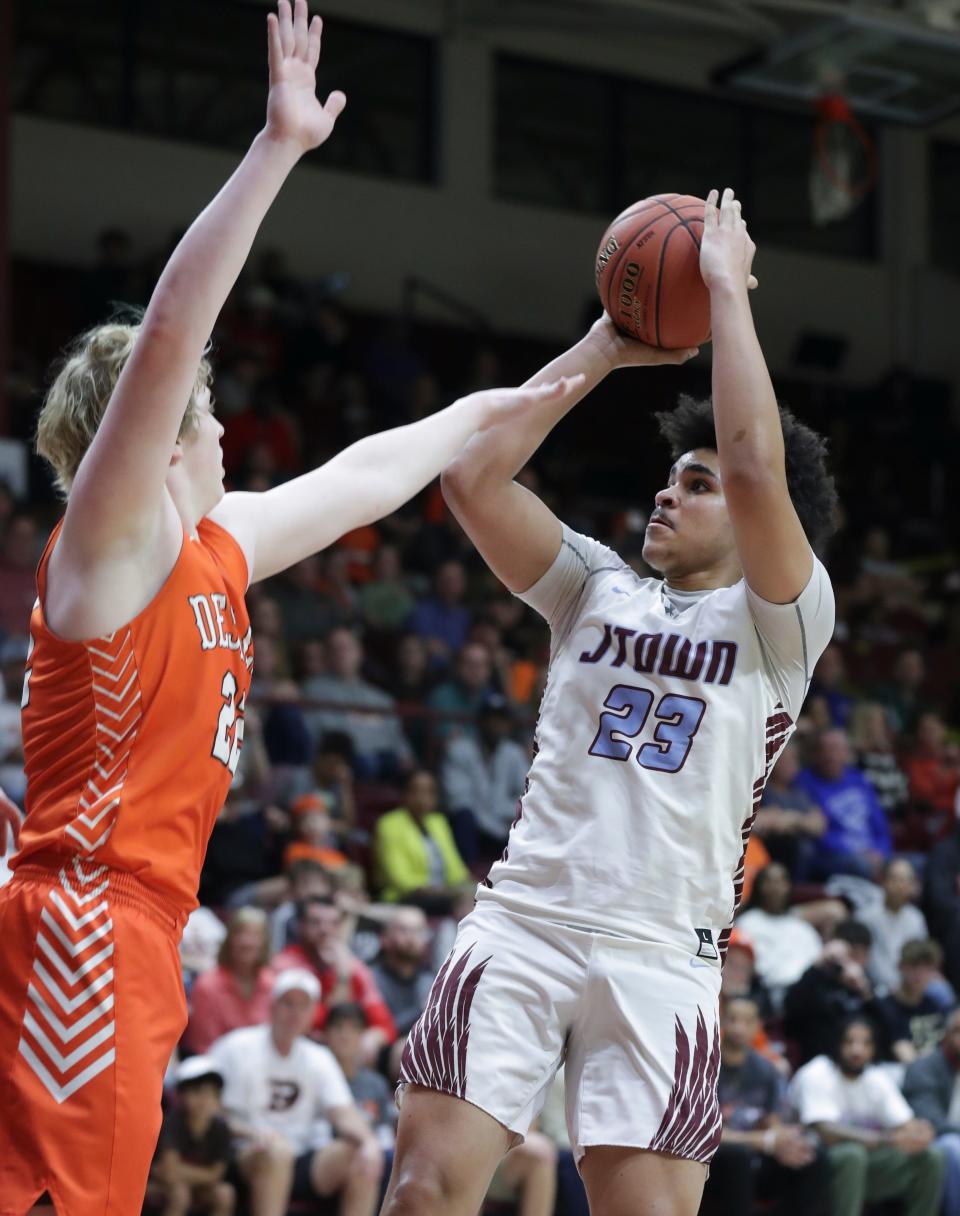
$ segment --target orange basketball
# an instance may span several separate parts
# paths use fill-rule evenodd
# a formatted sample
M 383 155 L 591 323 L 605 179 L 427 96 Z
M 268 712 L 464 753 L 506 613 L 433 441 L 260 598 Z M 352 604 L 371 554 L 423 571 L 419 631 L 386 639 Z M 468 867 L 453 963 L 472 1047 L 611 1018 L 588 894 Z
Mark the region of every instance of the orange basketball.
M 703 230 L 704 200 L 689 195 L 665 194 L 642 200 L 621 213 L 608 227 L 599 246 L 596 264 L 596 282 L 603 306 L 620 330 L 651 345 L 672 349 L 696 346 L 710 338 L 710 298 L 699 268 L 700 244 Z

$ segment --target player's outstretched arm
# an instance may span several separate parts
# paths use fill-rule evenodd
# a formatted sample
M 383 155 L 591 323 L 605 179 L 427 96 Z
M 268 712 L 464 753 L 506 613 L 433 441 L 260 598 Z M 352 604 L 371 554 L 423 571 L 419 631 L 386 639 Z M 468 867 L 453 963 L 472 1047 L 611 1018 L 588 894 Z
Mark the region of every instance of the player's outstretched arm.
M 226 495 L 209 516 L 230 531 L 245 552 L 252 582 L 262 580 L 325 548 L 345 532 L 374 521 L 396 510 L 435 478 L 475 433 L 547 401 L 565 412 L 579 388 L 579 381 L 554 378 L 553 382 L 519 388 L 486 390 L 462 398 L 444 410 L 417 422 L 363 438 L 320 467 L 265 493 L 233 493 Z
M 319 59 L 322 27 L 319 17 L 308 23 L 307 0 L 296 0 L 293 12 L 288 0 L 279 0 L 278 13 L 268 15 L 269 90 L 266 123 L 234 174 L 187 231 L 161 275 L 144 315 L 138 340 L 122 372 L 97 433 L 77 472 L 66 513 L 61 550 L 68 552 L 71 566 L 82 570 L 101 560 L 121 560 L 129 554 L 142 560 L 144 549 L 166 554 L 173 533 L 179 548 L 180 526 L 162 489 L 203 351 L 217 317 L 244 264 L 260 224 L 288 174 L 304 153 L 326 141 L 346 101 L 342 93 L 333 93 L 324 105 L 315 95 L 315 70 Z
M 777 604 L 795 601 L 808 583 L 813 567 L 813 554 L 790 498 L 787 484 L 783 437 L 775 393 L 755 330 L 748 295 L 755 249 L 733 191 L 727 188 L 718 203 L 718 191 L 712 190 L 707 198 L 700 270 L 710 292 L 713 352 L 713 402 L 721 481 L 732 523 L 739 559 L 748 585 L 763 599 Z
M 472 438 L 457 457 L 443 472 L 442 485 L 446 501 L 494 574 L 513 592 L 526 591 L 549 569 L 561 547 L 562 529 L 559 520 L 539 498 L 514 480 L 558 422 L 611 372 L 619 367 L 685 363 L 697 350 L 664 351 L 623 336 L 604 315 L 581 341 L 526 382 L 531 386 L 559 376 L 577 377 L 576 385 L 563 399 L 540 401 L 499 419 Z

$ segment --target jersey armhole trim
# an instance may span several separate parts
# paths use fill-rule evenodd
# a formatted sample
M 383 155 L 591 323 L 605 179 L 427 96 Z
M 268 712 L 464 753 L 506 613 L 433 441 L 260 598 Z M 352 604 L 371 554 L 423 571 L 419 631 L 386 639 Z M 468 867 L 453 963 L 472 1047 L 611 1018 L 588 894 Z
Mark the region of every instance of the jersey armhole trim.
M 243 594 L 250 588 L 250 571 L 245 552 L 239 541 L 228 528 L 214 520 L 208 515 L 204 517 L 199 523 L 206 527 L 212 527 L 223 534 L 234 548 L 242 564 L 243 586 Z
M 802 653 L 805 684 L 805 692 L 811 681 L 811 674 L 809 670 L 809 665 L 808 650 L 805 626 L 802 613 L 799 604 L 795 603 L 794 605 L 800 632 L 802 648 Z

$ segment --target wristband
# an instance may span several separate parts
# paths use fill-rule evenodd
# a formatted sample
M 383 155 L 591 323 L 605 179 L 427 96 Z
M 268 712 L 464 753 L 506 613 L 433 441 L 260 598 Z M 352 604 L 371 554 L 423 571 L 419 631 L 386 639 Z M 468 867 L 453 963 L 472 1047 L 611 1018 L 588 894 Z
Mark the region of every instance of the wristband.
M 768 1155 L 772 1155 L 775 1150 L 776 1144 L 776 1130 L 772 1128 L 765 1131 L 762 1144 L 762 1151 Z

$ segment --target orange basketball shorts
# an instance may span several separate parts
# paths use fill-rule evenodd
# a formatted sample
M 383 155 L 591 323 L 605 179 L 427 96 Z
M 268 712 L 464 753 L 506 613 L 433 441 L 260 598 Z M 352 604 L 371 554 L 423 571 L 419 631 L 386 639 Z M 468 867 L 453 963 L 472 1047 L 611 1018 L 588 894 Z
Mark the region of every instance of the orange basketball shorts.
M 130 1216 L 139 1213 L 161 1121 L 160 1104 L 164 1072 L 188 1018 L 177 947 L 185 916 L 130 875 L 75 858 L 48 866 L 22 865 L 0 899 L 0 1216 L 23 1216 L 42 1192 L 48 1191 L 59 1216 Z

